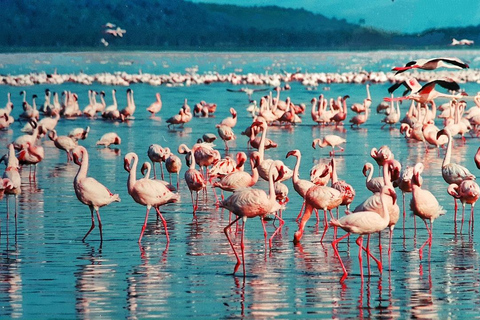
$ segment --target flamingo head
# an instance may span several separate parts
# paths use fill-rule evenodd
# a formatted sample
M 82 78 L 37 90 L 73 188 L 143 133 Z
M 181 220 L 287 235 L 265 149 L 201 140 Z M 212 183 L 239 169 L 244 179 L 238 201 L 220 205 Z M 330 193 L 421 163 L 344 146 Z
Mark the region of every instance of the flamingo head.
M 294 149 L 296 150 L 289 151 L 286 156 L 287 159 L 289 157 L 292 156 L 298 157 L 300 152 L 298 149 Z
M 80 166 L 82 163 L 82 150 L 80 145 L 72 150 L 72 155 L 74 163 Z
M 141 168 L 141 174 L 145 176 L 146 171 L 149 169 L 150 165 L 148 162 L 144 162 Z
M 453 183 L 449 185 L 447 189 L 447 193 L 457 199 L 460 197 L 458 191 L 459 186 L 457 184 Z
M 246 154 L 243 152 L 238 152 L 236 156 L 237 167 L 240 167 L 246 162 L 247 158 Z
M 135 154 L 131 152 L 127 154 L 126 154 L 124 158 L 124 169 L 128 172 L 132 171 L 131 170 L 131 163 L 135 155 Z
M 438 131 L 436 136 L 437 140 L 438 140 L 440 136 L 445 135 L 447 135 L 446 129 L 441 129 L 443 130 Z
M 367 176 L 368 171 L 372 169 L 373 168 L 372 164 L 368 163 L 366 163 L 363 168 L 362 172 L 365 177 Z
M 112 143 L 118 145 L 121 144 L 121 138 L 119 137 L 115 137 L 114 143 Z

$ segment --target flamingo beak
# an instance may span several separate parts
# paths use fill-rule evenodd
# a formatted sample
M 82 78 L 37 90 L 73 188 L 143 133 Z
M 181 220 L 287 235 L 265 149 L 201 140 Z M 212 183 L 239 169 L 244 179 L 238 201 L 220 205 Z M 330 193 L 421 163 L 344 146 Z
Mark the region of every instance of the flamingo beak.
M 362 172 L 365 177 L 367 172 L 367 167 L 368 166 L 364 165 Z
M 278 173 L 278 177 L 275 179 L 274 180 L 275 182 L 279 181 L 283 178 L 285 174 L 285 170 L 283 166 L 279 167 L 281 168 L 277 168 Z
M 439 139 L 440 136 L 444 134 L 445 134 L 444 130 L 441 130 L 437 132 L 436 139 Z
M 290 155 L 291 156 L 295 154 L 295 152 L 293 151 L 289 151 L 286 156 L 287 159 Z
M 312 144 L 312 148 L 315 149 L 316 149 L 315 146 L 316 145 L 315 140 Z
M 141 174 L 144 175 L 145 175 L 145 173 L 147 169 L 147 165 L 145 164 L 143 164 L 141 168 Z
M 81 162 L 78 155 L 75 153 L 73 153 L 73 157 L 74 163 L 80 166 L 81 164 Z

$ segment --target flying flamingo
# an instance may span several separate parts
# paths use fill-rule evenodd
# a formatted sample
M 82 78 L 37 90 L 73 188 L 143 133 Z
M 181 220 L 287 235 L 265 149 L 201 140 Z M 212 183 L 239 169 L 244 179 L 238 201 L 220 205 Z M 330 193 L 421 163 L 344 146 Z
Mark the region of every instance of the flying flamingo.
M 424 168 L 423 163 L 417 163 L 413 169 L 412 188 L 412 198 L 410 203 L 410 207 L 414 214 L 419 217 L 424 221 L 429 237 L 419 249 L 419 256 L 421 260 L 424 246 L 428 243 L 431 248 L 432 241 L 432 235 L 433 223 L 436 218 L 445 213 L 445 212 L 438 202 L 434 195 L 429 191 L 421 188 L 421 184 L 420 175 Z M 427 220 L 430 220 L 430 228 L 428 227 Z
M 442 67 L 458 69 L 462 69 L 469 68 L 468 64 L 465 63 L 457 58 L 442 57 L 438 58 L 424 59 L 419 59 L 408 62 L 404 67 L 394 67 L 391 71 L 396 71 L 395 75 L 411 69 L 435 70 L 436 69 Z
M 83 238 L 82 241 L 87 237 L 94 228 L 95 221 L 93 212 L 95 209 L 100 232 L 100 241 L 103 242 L 102 228 L 102 224 L 99 212 L 99 208 L 107 205 L 113 202 L 120 202 L 120 198 L 118 194 L 113 194 L 102 184 L 92 177 L 87 177 L 89 162 L 89 158 L 87 150 L 82 146 L 77 146 L 73 151 L 73 161 L 80 167 L 74 179 L 73 183 L 76 195 L 79 201 L 89 206 L 91 213 L 91 219 L 92 223 L 90 228 Z
M 156 101 L 151 104 L 146 110 L 151 113 L 152 118 L 154 115 L 155 117 L 155 114 L 161 111 L 162 106 L 162 102 L 161 98 L 160 93 L 156 93 Z
M 345 235 L 333 241 L 332 244 L 335 254 L 339 260 L 344 273 L 339 282 L 344 282 L 348 275 L 348 273 L 339 254 L 337 246 L 339 242 L 352 233 L 359 235 L 356 242 L 359 247 L 359 253 L 360 271 L 362 282 L 363 282 L 362 254 L 363 246 L 363 236 L 383 231 L 388 226 L 389 220 L 388 209 L 386 203 L 388 195 L 393 199 L 393 203 L 395 203 L 396 197 L 395 192 L 391 186 L 383 186 L 381 193 L 382 210 L 381 214 L 371 211 L 361 211 L 344 216 L 338 220 L 334 219 L 330 219 L 330 226 L 339 227 L 347 232 Z M 377 262 L 380 273 L 382 269 L 382 264 L 378 259 L 374 258 L 367 246 L 367 255 L 370 255 Z
M 267 214 L 271 214 L 283 208 L 277 201 L 274 188 L 274 180 L 279 180 L 284 173 L 283 169 L 284 165 L 282 162 L 277 160 L 271 164 L 269 172 L 269 194 L 260 189 L 250 188 L 244 188 L 234 192 L 232 195 L 220 203 L 220 206 L 234 213 L 237 217 L 223 229 L 237 260 L 233 274 L 237 271 L 241 263 L 243 263 L 243 274 L 246 275 L 244 245 L 245 223 L 248 218 L 260 217 L 264 231 L 265 237 L 267 237 L 265 227 L 263 223 L 263 219 Z M 242 218 L 243 222 L 241 241 L 241 248 L 242 262 L 240 259 L 229 236 L 229 228 Z M 283 221 L 280 217 L 276 216 L 280 221 L 280 225 L 269 240 L 270 248 L 272 243 L 272 239 L 283 224 Z M 274 177 L 278 172 L 278 176 Z
M 322 138 L 313 139 L 312 146 L 315 150 L 317 143 L 320 148 L 323 148 L 327 146 L 331 146 L 333 150 L 329 153 L 330 157 L 335 155 L 335 147 L 338 146 L 343 153 L 344 149 L 338 145 L 345 143 L 346 141 L 345 139 L 339 136 L 335 135 L 327 135 Z
M 472 231 L 473 233 L 474 209 L 475 204 L 480 196 L 480 188 L 478 184 L 474 181 L 470 180 L 463 180 L 460 185 L 454 184 L 450 184 L 447 190 L 447 192 L 455 198 L 460 200 L 462 204 L 462 220 L 461 231 L 462 233 L 465 211 L 465 204 L 467 203 L 471 205 L 471 213 L 469 223 L 469 228 L 472 227 Z
M 124 168 L 129 174 L 127 185 L 128 192 L 132 197 L 134 201 L 142 205 L 146 206 L 147 209 L 144 223 L 139 237 L 138 242 L 140 244 L 147 224 L 149 211 L 153 207 L 155 208 L 157 215 L 162 221 L 165 230 L 167 241 L 167 248 L 169 243 L 169 237 L 167 227 L 167 223 L 163 216 L 160 212 L 159 207 L 165 204 L 179 201 L 179 195 L 170 191 L 165 185 L 157 181 L 145 178 L 136 180 L 136 171 L 138 160 L 138 156 L 132 152 L 124 156 Z

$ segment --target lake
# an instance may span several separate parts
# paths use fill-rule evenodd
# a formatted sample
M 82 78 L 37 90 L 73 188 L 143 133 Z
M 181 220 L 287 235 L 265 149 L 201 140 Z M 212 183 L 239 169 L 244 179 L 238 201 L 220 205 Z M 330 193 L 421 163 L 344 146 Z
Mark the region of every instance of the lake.
M 284 159 L 289 150 L 298 149 L 302 152 L 300 178 L 307 179 L 312 165 L 329 159 L 329 148 L 313 150 L 312 140 L 328 134 L 338 134 L 347 139 L 344 151 L 335 155 L 338 176 L 357 190 L 352 209 L 371 194 L 366 188 L 362 168 L 365 162 L 374 162 L 370 155 L 371 148 L 388 145 L 403 166 L 424 162 L 423 188 L 431 190 L 447 213 L 434 222 L 432 246 L 420 261 L 418 249 L 428 236 L 422 221 L 418 217 L 416 232 L 408 205 L 411 195 L 407 194 L 407 215 L 405 226 L 401 218 L 394 231 L 390 267 L 388 261 L 388 231 L 382 233 L 384 269 L 380 275 L 373 261 L 369 277 L 364 254 L 364 283 L 361 282 L 355 235 L 340 243 L 339 251 L 350 275 L 343 284 L 339 282 L 343 270 L 331 247 L 334 232 L 330 229 L 321 244 L 322 222 L 316 226 L 314 217 L 310 218 L 300 245 L 293 245 L 293 235 L 298 227 L 295 220 L 303 201 L 287 180 L 290 200 L 282 214 L 286 224 L 274 239 L 271 251 L 265 244 L 260 219 L 247 220 L 245 232 L 246 278 L 241 270 L 232 276 L 235 258 L 222 229 L 229 224 L 229 213 L 216 207 L 210 187 L 207 201 L 200 202 L 197 220 L 193 220 L 190 193 L 183 179 L 186 163 L 181 170 L 180 201 L 160 208 L 167 221 L 170 243 L 167 251 L 164 228 L 152 210 L 140 248 L 137 241 L 145 216 L 145 207 L 135 203 L 127 191 L 127 173 L 123 167 L 123 157 L 130 152 L 138 153 L 140 163 L 148 161 L 147 150 L 150 144 L 156 143 L 176 151 L 180 143 L 192 146 L 206 131 L 217 134 L 215 125 L 228 116 L 230 106 L 238 110 L 238 123 L 234 130 L 237 136 L 228 153 L 247 152 L 247 138 L 239 134 L 251 123 L 246 94 L 226 91 L 241 88 L 228 83 L 182 86 L 153 86 L 139 83 L 131 84 L 136 104 L 135 119 L 123 123 L 83 118 L 60 120 L 56 129 L 59 135 L 66 135 L 72 128 L 90 126 L 89 138 L 79 143 L 88 149 L 90 160 L 89 174 L 120 195 L 121 201 L 100 209 L 103 225 L 103 243 L 100 247 L 99 232 L 96 227 L 86 240 L 81 242 L 91 223 L 89 209 L 77 200 L 72 183 L 79 166 L 67 161 L 66 154 L 44 138 L 45 158 L 38 166 L 36 182 L 28 181 L 28 167 L 22 170 L 22 192 L 18 198 L 18 214 L 15 222 L 12 197 L 7 220 L 6 197 L 1 205 L 0 266 L 0 314 L 2 318 L 49 319 L 81 318 L 134 319 L 157 318 L 377 318 L 465 318 L 478 316 L 480 274 L 479 269 L 479 236 L 468 232 L 468 217 L 462 233 L 459 229 L 460 213 L 454 222 L 453 202 L 441 173 L 444 150 L 426 153 L 422 143 L 407 142 L 397 129 L 381 128 L 384 115 L 375 113 L 375 108 L 387 94 L 390 83 L 371 84 L 372 113 L 367 123 L 357 130 L 317 126 L 310 117 L 310 100 L 323 94 L 329 99 L 349 94 L 349 103 L 362 102 L 366 95 L 365 84 L 331 84 L 308 90 L 300 83 L 291 82 L 291 90 L 281 92 L 281 100 L 289 96 L 293 102 L 308 105 L 301 123 L 289 128 L 270 127 L 267 135 L 280 146 L 266 151 L 266 157 L 283 160 L 291 169 L 295 163 L 294 158 Z M 0 54 L 0 75 L 35 72 L 84 73 L 115 72 L 168 74 L 194 68 L 199 73 L 268 73 L 301 70 L 307 72 L 387 71 L 418 57 L 455 56 L 469 62 L 471 69 L 479 68 L 476 50 L 400 52 L 256 53 L 127 52 Z M 69 90 L 78 94 L 81 109 L 88 104 L 88 89 L 106 92 L 107 105 L 111 103 L 111 90 L 116 88 L 119 108 L 126 106 L 126 87 L 64 82 L 60 85 L 44 84 L 22 87 L 0 85 L 0 97 L 6 102 L 7 93 L 11 91 L 15 118 L 22 112 L 20 91 L 25 89 L 30 102 L 32 94 L 38 94 L 37 105 L 43 104 L 44 89 L 58 92 Z M 218 104 L 214 117 L 194 118 L 182 129 L 168 130 L 165 120 L 177 113 L 186 97 L 191 108 L 201 100 Z M 452 161 L 463 165 L 476 175 L 478 171 L 472 159 L 479 145 L 477 136 L 467 135 L 465 144 L 455 138 Z M 24 124 L 17 121 L 8 130 L 0 133 L 1 154 L 6 152 L 8 144 L 20 135 Z M 123 140 L 119 146 L 104 149 L 94 145 L 103 133 L 115 131 Z M 162 94 L 163 110 L 154 118 L 145 110 L 155 99 L 156 91 Z M 477 82 L 459 84 L 471 96 L 479 91 Z M 222 156 L 226 155 L 222 140 L 215 143 Z M 378 255 L 377 236 L 372 238 L 372 251 Z M 240 245 L 240 234 L 231 233 L 234 243 Z M 268 190 L 268 184 L 261 180 L 256 187 Z M 258 100 L 267 92 L 254 92 L 253 99 Z M 275 229 L 270 220 L 266 229 L 271 235 Z M 400 106 L 404 115 L 409 104 Z M 401 211 L 401 192 L 397 191 Z M 349 110 L 348 119 L 355 115 Z M 475 105 L 468 99 L 468 107 Z

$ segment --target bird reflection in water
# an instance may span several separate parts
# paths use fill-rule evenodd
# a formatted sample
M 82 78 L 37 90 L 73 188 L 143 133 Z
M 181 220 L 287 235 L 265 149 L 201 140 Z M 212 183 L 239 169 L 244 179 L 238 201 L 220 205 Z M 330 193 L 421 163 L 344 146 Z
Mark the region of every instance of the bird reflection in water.
M 19 255 L 18 249 L 16 245 L 14 250 L 8 249 L 8 233 L 7 236 L 7 249 L 2 252 L 0 259 L 0 292 L 2 296 L 1 311 L 2 316 L 6 318 L 23 318 L 23 295 L 22 291 L 23 287 L 22 274 L 20 268 L 20 262 L 17 258 Z

